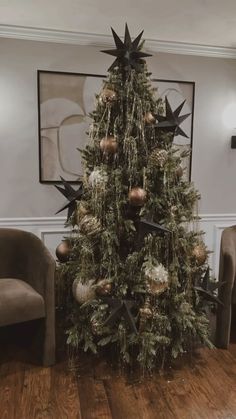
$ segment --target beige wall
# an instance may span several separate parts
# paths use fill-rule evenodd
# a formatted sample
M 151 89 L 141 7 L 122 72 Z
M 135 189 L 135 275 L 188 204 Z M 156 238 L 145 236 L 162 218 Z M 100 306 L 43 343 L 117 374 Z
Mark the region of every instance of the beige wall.
M 75 46 L 8 39 L 0 39 L 0 189 L 1 193 L 0 206 L 0 218 L 7 217 L 30 217 L 53 216 L 55 212 L 61 205 L 62 199 L 58 192 L 51 186 L 40 184 L 38 180 L 38 143 L 37 120 L 37 89 L 36 78 L 38 69 L 104 74 L 112 60 L 93 47 Z M 236 100 L 236 64 L 235 60 L 176 55 L 159 53 L 149 60 L 149 68 L 154 77 L 179 80 L 196 81 L 193 153 L 193 165 L 192 178 L 202 195 L 200 213 L 236 213 L 235 177 L 236 173 L 236 150 L 231 150 L 229 144 L 231 131 L 224 126 L 222 118 L 225 107 L 231 102 Z

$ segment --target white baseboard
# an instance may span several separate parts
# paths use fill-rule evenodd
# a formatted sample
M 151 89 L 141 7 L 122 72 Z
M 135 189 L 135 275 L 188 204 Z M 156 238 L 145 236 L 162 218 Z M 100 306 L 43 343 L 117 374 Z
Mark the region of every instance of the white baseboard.
M 15 218 L 0 218 L 0 227 L 21 229 L 32 232 L 42 239 L 45 244 L 54 256 L 56 247 L 68 230 L 64 226 L 66 219 L 65 217 L 57 217 L 37 217 Z M 236 214 L 200 214 L 201 219 L 199 225 L 200 229 L 205 231 L 205 242 L 209 250 L 213 252 L 210 256 L 209 262 L 212 269 L 213 274 L 217 279 L 218 275 L 218 271 L 221 235 L 224 228 L 232 225 L 236 225 Z

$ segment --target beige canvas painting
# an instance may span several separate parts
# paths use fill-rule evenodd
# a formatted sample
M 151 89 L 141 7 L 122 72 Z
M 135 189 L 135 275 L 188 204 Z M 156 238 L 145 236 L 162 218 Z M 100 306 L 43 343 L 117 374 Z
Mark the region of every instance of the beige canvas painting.
M 81 178 L 83 171 L 81 156 L 77 148 L 83 149 L 88 141 L 87 131 L 91 122 L 88 114 L 95 108 L 95 94 L 101 90 L 103 78 L 80 74 L 62 73 L 38 71 L 38 78 L 39 108 L 39 132 L 40 166 L 40 178 L 41 182 L 59 182 L 61 176 L 68 181 L 74 182 Z

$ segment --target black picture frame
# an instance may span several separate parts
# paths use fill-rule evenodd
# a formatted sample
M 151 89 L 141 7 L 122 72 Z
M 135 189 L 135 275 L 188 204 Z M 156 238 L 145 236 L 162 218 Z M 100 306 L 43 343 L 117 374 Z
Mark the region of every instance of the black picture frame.
M 49 155 L 45 150 L 41 134 L 43 130 L 51 130 L 55 129 L 57 138 L 57 140 L 51 140 L 53 148 L 58 155 L 54 160 L 60 162 L 59 153 L 60 155 L 59 144 L 59 131 L 62 126 L 48 127 L 42 125 L 46 120 L 50 119 L 50 112 L 47 115 L 47 108 L 45 105 L 46 111 L 42 109 L 42 105 L 46 104 L 50 110 L 50 101 L 57 99 L 57 94 L 56 89 L 58 83 L 59 92 L 64 84 L 58 82 L 55 83 L 56 78 L 63 77 L 64 83 L 66 78 L 73 80 L 73 84 L 78 77 L 78 86 L 82 87 L 93 85 L 100 85 L 100 88 L 96 89 L 88 94 L 88 101 L 95 98 L 95 94 L 99 93 L 99 91 L 102 85 L 102 81 L 106 79 L 106 75 L 86 73 L 63 72 L 59 71 L 41 70 L 37 70 L 37 82 L 38 104 L 38 140 L 39 162 L 39 181 L 43 184 L 60 184 L 61 182 L 59 176 L 66 178 L 66 180 L 73 184 L 78 183 L 82 176 L 82 173 L 76 173 L 77 177 L 73 179 L 72 176 L 68 176 L 62 170 L 57 177 L 51 178 L 44 174 L 51 171 L 50 164 L 56 164 L 50 160 L 54 155 L 49 149 Z M 188 87 L 191 98 L 191 103 L 187 104 L 191 109 L 190 125 L 188 126 L 189 142 L 189 146 L 192 151 L 193 143 L 194 104 L 195 98 L 195 82 L 191 81 L 173 80 L 153 78 L 152 77 L 153 87 L 160 87 L 160 84 L 172 87 L 175 86 L 172 90 L 177 92 L 177 85 L 181 91 L 181 86 Z M 92 104 L 88 104 L 88 111 L 86 114 L 86 108 L 82 106 L 84 114 L 73 115 L 65 118 L 63 121 L 74 116 L 87 118 L 89 113 L 95 108 L 89 108 Z M 189 180 L 191 180 L 192 159 L 191 152 L 190 154 L 187 175 L 186 175 Z M 73 153 L 79 158 L 79 153 L 75 154 L 76 148 L 81 146 L 78 143 L 77 146 L 69 150 L 69 155 L 73 155 Z M 50 88 L 50 80 L 52 80 L 54 75 L 54 81 L 52 84 L 52 92 L 47 92 L 48 82 Z M 73 96 L 75 89 L 70 86 L 69 90 Z M 42 80 L 45 75 L 49 77 L 44 79 L 46 81 L 44 86 Z M 83 134 L 85 140 L 87 128 L 85 129 Z M 48 165 L 46 168 L 45 155 Z M 56 112 L 52 113 L 55 119 L 55 113 Z M 92 79 L 94 83 L 90 83 Z M 57 144 L 57 150 L 55 144 Z

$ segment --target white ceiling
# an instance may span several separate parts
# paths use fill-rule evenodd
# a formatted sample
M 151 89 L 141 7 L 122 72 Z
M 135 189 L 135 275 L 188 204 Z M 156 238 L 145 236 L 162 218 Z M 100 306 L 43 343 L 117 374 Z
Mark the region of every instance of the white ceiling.
M 0 25 L 15 25 L 19 26 L 41 28 L 106 35 L 110 34 L 110 25 L 114 28 L 119 35 L 123 35 L 125 22 L 127 21 L 132 36 L 136 35 L 144 28 L 144 38 L 148 39 L 170 41 L 215 46 L 236 47 L 236 0 L 133 0 L 4 0 L 0 0 Z

